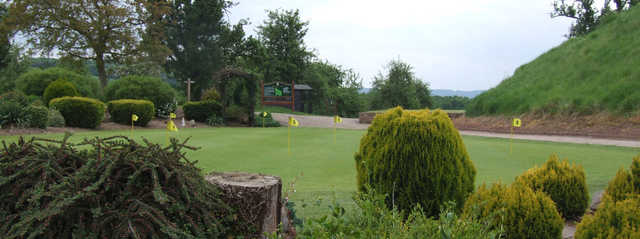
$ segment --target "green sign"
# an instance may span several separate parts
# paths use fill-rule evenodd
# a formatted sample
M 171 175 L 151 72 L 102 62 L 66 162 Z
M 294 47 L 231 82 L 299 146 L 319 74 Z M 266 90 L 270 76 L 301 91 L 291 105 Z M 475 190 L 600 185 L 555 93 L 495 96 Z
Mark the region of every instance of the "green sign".
M 282 96 L 282 90 L 281 90 L 277 88 L 275 88 L 275 96 Z

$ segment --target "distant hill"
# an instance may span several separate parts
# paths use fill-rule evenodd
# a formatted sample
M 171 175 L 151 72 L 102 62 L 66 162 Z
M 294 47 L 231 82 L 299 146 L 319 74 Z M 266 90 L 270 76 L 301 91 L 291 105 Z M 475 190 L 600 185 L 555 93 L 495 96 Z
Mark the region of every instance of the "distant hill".
M 462 96 L 472 98 L 484 92 L 484 90 L 464 91 L 459 90 L 439 89 L 432 89 L 430 94 L 437 96 Z M 360 89 L 359 93 L 363 94 L 364 93 L 369 93 L 371 90 L 371 88 L 364 88 Z
M 640 5 L 632 9 L 606 18 L 594 31 L 585 36 L 568 40 L 540 56 L 531 62 L 521 66 L 514 72 L 513 76 L 504 80 L 497 86 L 475 97 L 466 108 L 467 115 L 511 115 L 532 112 L 588 115 L 603 112 L 625 115 L 640 113 Z

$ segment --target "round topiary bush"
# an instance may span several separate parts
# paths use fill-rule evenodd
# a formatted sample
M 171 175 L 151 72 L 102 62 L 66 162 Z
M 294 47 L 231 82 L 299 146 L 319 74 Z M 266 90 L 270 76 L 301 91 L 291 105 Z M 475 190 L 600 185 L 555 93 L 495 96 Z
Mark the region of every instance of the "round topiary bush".
M 153 102 L 146 100 L 122 99 L 108 102 L 107 107 L 109 113 L 113 121 L 122 124 L 131 125 L 132 118 L 132 114 L 136 114 L 138 116 L 138 120 L 133 124 L 140 126 L 146 126 L 151 120 L 155 114 L 155 108 Z
M 48 105 L 50 101 L 55 98 L 59 98 L 65 96 L 79 96 L 79 93 L 76 88 L 74 84 L 70 82 L 63 79 L 59 79 L 48 85 L 43 94 L 43 98 L 44 102 Z
M 553 202 L 547 195 L 540 191 L 534 191 L 529 187 L 518 182 L 514 182 L 511 186 L 506 186 L 496 182 L 490 189 L 483 185 L 473 194 L 469 197 L 464 206 L 463 215 L 479 215 L 481 220 L 491 221 L 493 228 L 503 227 L 505 238 L 561 238 L 564 223 Z
M 564 159 L 561 163 L 556 155 L 551 155 L 548 161 L 541 167 L 531 168 L 522 175 L 517 177 L 516 180 L 528 186 L 535 191 L 540 190 L 548 195 L 554 201 L 559 212 L 565 218 L 572 219 L 576 219 L 582 216 L 589 205 L 589 195 L 585 177 L 584 169 L 578 165 L 572 165 Z
M 84 97 L 72 97 L 66 96 L 64 97 L 52 99 L 49 106 L 59 110 L 64 117 L 66 126 L 85 128 L 95 128 L 100 125 L 104 117 L 105 107 L 104 103 L 98 100 Z
M 222 105 L 215 101 L 192 101 L 183 105 L 183 109 L 185 116 L 186 120 L 194 120 L 200 122 L 206 122 L 206 120 L 212 116 L 222 116 Z
M 432 111 L 427 110 L 415 111 L 407 111 L 397 107 L 375 117 L 367 132 L 361 140 L 359 151 L 355 155 L 358 189 L 365 192 L 367 184 L 377 192 L 388 195 L 387 204 L 390 208 L 394 206 L 403 211 L 410 211 L 416 204 L 420 204 L 428 216 L 437 216 L 443 203 L 449 201 L 455 201 L 458 207 L 462 206 L 466 197 L 473 191 L 476 171 L 472 162 L 469 157 L 462 139 L 445 112 L 440 110 Z
M 81 96 L 92 98 L 102 98 L 100 82 L 96 77 L 85 75 L 81 75 L 69 70 L 61 68 L 54 67 L 52 68 L 48 68 L 44 70 L 36 68 L 32 69 L 21 75 L 16 81 L 16 88 L 28 95 L 32 95 L 43 96 L 45 89 L 53 82 L 59 79 L 64 79 L 74 84 Z
M 175 90 L 170 85 L 159 78 L 143 76 L 127 76 L 110 82 L 105 89 L 105 98 L 109 101 L 121 99 L 136 99 L 147 100 L 152 101 L 156 110 L 156 115 L 163 117 L 166 117 L 177 109 L 176 94 Z

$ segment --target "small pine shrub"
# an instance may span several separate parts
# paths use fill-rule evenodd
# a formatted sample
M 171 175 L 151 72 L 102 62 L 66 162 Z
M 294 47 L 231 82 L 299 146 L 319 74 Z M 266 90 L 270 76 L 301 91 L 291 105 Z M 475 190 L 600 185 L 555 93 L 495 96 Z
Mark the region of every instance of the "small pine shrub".
M 186 120 L 194 120 L 200 122 L 206 122 L 207 119 L 213 115 L 218 116 L 222 116 L 222 105 L 215 101 L 192 101 L 187 103 L 183 106 L 183 110 L 185 114 Z
M 110 82 L 105 89 L 105 97 L 107 101 L 110 101 L 122 99 L 135 99 L 148 100 L 153 102 L 157 116 L 166 118 L 171 113 L 175 112 L 177 108 L 176 91 L 166 82 L 159 78 L 143 76 L 127 76 Z
M 211 100 L 215 101 L 219 101 L 221 96 L 215 88 L 211 88 L 207 90 L 201 95 L 201 101 L 207 101 Z
M 107 103 L 107 108 L 112 120 L 115 122 L 120 124 L 131 125 L 132 118 L 132 114 L 136 114 L 138 116 L 138 120 L 133 124 L 140 126 L 146 126 L 151 120 L 155 114 L 155 108 L 153 102 L 146 100 L 121 99 L 123 100 L 117 100 L 111 101 Z
M 38 128 L 45 129 L 48 124 L 48 109 L 43 106 L 34 106 L 30 105 L 25 108 L 23 113 L 22 120 L 24 120 L 24 126 L 31 128 Z
M 84 97 L 67 97 L 56 98 L 51 101 L 50 106 L 51 106 L 60 111 L 64 118 L 66 126 L 85 128 L 95 128 L 100 125 L 104 117 L 105 107 L 104 103 L 98 100 Z
M 256 127 L 279 127 L 281 126 L 279 122 L 273 119 L 272 114 L 268 112 L 265 113 L 268 115 L 265 117 L 262 115 L 266 112 L 260 112 L 262 113 L 257 114 L 254 121 L 253 126 Z
M 575 239 L 606 238 L 640 238 L 640 196 L 636 195 L 619 201 L 615 201 L 607 195 L 604 195 L 603 200 L 594 215 L 586 215 L 577 226 L 575 234 Z
M 64 118 L 60 112 L 58 110 L 50 108 L 48 111 L 48 122 L 47 126 L 50 127 L 64 127 L 65 123 Z
M 615 202 L 621 201 L 631 196 L 636 194 L 640 194 L 640 183 L 637 182 L 640 180 L 640 155 L 633 158 L 630 171 L 620 168 L 613 180 L 609 182 L 608 186 L 605 192 L 609 197 L 609 198 Z
M 45 90 L 43 94 L 43 98 L 44 102 L 48 105 L 50 101 L 55 98 L 59 98 L 65 96 L 79 96 L 79 93 L 76 88 L 74 84 L 68 81 L 60 79 L 51 83 Z
M 92 98 L 102 98 L 100 81 L 96 77 L 85 75 L 81 75 L 69 70 L 63 68 L 54 67 L 41 70 L 43 69 L 34 68 L 23 74 L 16 80 L 16 88 L 28 95 L 43 96 L 45 89 L 53 82 L 60 79 L 64 79 L 74 84 L 81 96 Z
M 540 191 L 534 191 L 527 186 L 517 182 L 509 186 L 496 183 L 490 189 L 483 185 L 473 194 L 469 198 L 465 204 L 463 215 L 480 215 L 481 219 L 484 218 L 493 222 L 493 228 L 504 228 L 505 238 L 561 238 L 564 223 L 553 202 L 547 195 Z
M 361 192 L 366 190 L 367 185 L 383 194 L 388 194 L 387 203 L 388 208 L 396 207 L 402 211 L 410 211 L 415 205 L 420 204 L 428 216 L 437 216 L 441 205 L 448 201 L 454 201 L 459 209 L 467 197 L 473 190 L 476 170 L 467 152 L 461 137 L 444 111 L 438 110 L 432 112 L 428 110 L 414 111 L 405 111 L 401 107 L 397 107 L 375 117 L 372 124 L 361 140 L 359 151 L 355 154 L 358 188 Z
M 576 219 L 583 215 L 589 205 L 589 195 L 583 168 L 577 165 L 571 165 L 565 160 L 560 162 L 556 155 L 552 155 L 546 163 L 540 168 L 536 167 L 530 169 L 522 175 L 516 178 L 516 180 L 528 186 L 535 191 L 540 190 L 548 195 L 554 201 L 559 212 L 565 218 L 572 219 Z

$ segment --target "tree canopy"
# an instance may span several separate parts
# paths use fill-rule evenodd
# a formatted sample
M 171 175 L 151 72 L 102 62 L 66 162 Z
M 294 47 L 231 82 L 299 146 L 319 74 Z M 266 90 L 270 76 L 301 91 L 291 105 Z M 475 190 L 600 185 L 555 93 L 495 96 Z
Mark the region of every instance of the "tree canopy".
M 594 30 L 604 17 L 610 14 L 624 11 L 638 4 L 640 0 L 605 0 L 603 8 L 599 10 L 595 4 L 596 0 L 554 0 L 553 5 L 553 12 L 551 13 L 551 17 L 566 17 L 574 19 L 576 21 L 571 27 L 568 36 L 570 38 L 584 35 Z
M 428 84 L 422 81 L 416 77 L 412 66 L 400 60 L 393 60 L 387 64 L 388 73 L 384 74 L 381 71 L 375 78 L 373 84 L 373 95 L 372 104 L 378 109 L 383 109 L 400 106 L 406 109 L 414 109 L 431 107 L 432 103 Z

